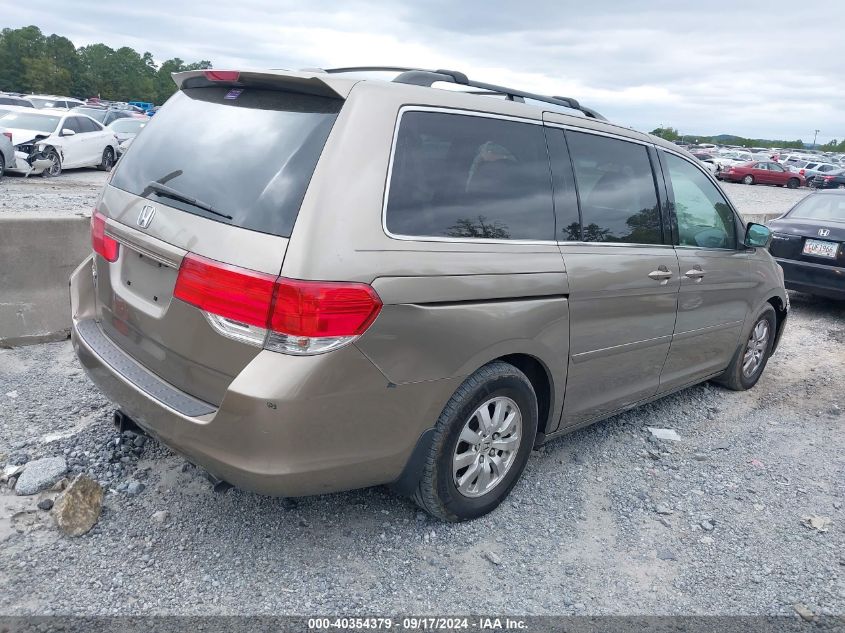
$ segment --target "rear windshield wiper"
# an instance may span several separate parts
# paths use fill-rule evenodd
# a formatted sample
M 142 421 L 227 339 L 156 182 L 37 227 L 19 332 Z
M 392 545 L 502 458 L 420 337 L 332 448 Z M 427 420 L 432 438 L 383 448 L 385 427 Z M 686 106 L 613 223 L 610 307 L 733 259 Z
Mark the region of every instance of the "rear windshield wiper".
M 210 205 L 202 201 L 182 193 L 175 189 L 156 181 L 152 181 L 146 185 L 146 189 L 154 191 L 160 195 L 178 200 L 186 203 L 215 215 L 231 220 L 234 219 L 230 215 L 219 212 Z

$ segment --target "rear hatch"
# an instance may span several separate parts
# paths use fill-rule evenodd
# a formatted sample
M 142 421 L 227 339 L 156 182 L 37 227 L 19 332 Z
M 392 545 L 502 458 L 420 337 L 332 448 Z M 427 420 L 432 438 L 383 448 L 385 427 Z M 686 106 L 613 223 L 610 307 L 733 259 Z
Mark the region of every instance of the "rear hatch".
M 784 217 L 772 221 L 768 224 L 774 234 L 769 250 L 774 257 L 823 265 L 845 267 L 845 207 L 845 194 L 819 192 L 808 196 Z
M 106 241 L 113 239 L 119 244 L 116 258 L 107 248 L 97 257 L 97 313 L 104 332 L 133 359 L 180 390 L 218 406 L 230 382 L 261 349 L 261 329 L 234 319 L 219 319 L 174 296 L 181 265 L 196 257 L 256 272 L 270 279 L 279 274 L 296 216 L 325 143 L 344 101 L 336 95 L 317 95 L 291 91 L 287 85 L 251 87 L 226 74 L 223 81 L 197 79 L 176 93 L 146 126 L 119 163 L 95 213 L 92 235 L 104 229 Z M 232 303 L 248 301 L 248 288 L 232 287 Z

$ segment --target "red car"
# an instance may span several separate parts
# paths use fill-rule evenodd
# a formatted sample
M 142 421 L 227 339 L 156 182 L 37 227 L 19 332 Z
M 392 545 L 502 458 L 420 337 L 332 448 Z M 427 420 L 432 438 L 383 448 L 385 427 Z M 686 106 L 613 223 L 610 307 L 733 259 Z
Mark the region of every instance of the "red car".
M 717 175 L 718 179 L 736 182 L 742 182 L 749 185 L 756 184 L 769 184 L 785 186 L 791 189 L 797 188 L 805 184 L 804 176 L 789 171 L 776 162 L 750 162 L 743 165 L 723 168 Z

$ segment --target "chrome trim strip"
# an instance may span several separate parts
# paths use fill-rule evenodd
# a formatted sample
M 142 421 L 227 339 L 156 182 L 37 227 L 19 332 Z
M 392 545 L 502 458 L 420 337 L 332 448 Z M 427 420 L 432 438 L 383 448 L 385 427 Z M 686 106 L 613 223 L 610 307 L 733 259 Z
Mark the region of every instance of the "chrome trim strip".
M 742 326 L 744 322 L 742 321 L 736 321 L 709 326 L 703 328 L 687 331 L 675 333 L 672 338 L 673 342 L 676 341 L 683 340 L 710 333 L 711 332 L 723 329 L 738 328 Z
M 571 355 L 571 362 L 578 363 L 601 357 L 652 347 L 665 343 L 670 343 L 673 335 L 669 334 L 660 337 L 627 343 L 621 345 L 598 349 Z

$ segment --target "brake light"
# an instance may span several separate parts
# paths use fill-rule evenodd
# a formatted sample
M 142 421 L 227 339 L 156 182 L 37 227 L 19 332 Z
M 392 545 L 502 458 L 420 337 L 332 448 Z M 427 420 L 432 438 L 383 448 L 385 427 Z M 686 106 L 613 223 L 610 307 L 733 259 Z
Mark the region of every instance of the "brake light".
M 830 181 L 834 179 L 834 177 L 832 176 L 825 176 L 824 179 L 826 181 Z
M 383 305 L 374 290 L 367 284 L 316 282 L 280 278 L 277 283 L 277 290 L 270 322 L 270 330 L 298 337 L 316 338 L 321 337 L 354 336 L 362 334 L 372 323 Z
M 383 303 L 371 286 L 361 283 L 306 281 L 283 278 L 229 265 L 189 253 L 182 260 L 173 296 L 195 306 L 207 313 L 209 323 L 222 334 L 272 350 L 291 354 L 306 355 L 326 352 L 347 344 L 365 332 L 379 314 Z M 259 333 L 254 328 L 263 328 Z
M 225 82 L 237 82 L 239 79 L 239 71 L 223 70 L 204 70 L 204 77 L 210 81 Z
M 803 176 L 805 173 L 805 169 L 801 168 L 803 169 L 800 169 L 798 173 Z
M 106 217 L 95 210 L 92 214 L 91 221 L 91 239 L 93 250 L 109 262 L 114 262 L 118 259 L 119 253 L 119 243 L 109 236 L 105 234 L 106 221 Z
M 203 310 L 237 322 L 265 328 L 267 324 L 269 310 L 272 300 L 276 277 L 274 276 L 232 266 L 189 253 L 184 257 L 180 267 L 174 291 L 174 296 Z
M 12 133 L 10 132 L 3 132 L 2 134 L 8 138 L 11 143 L 12 141 Z

